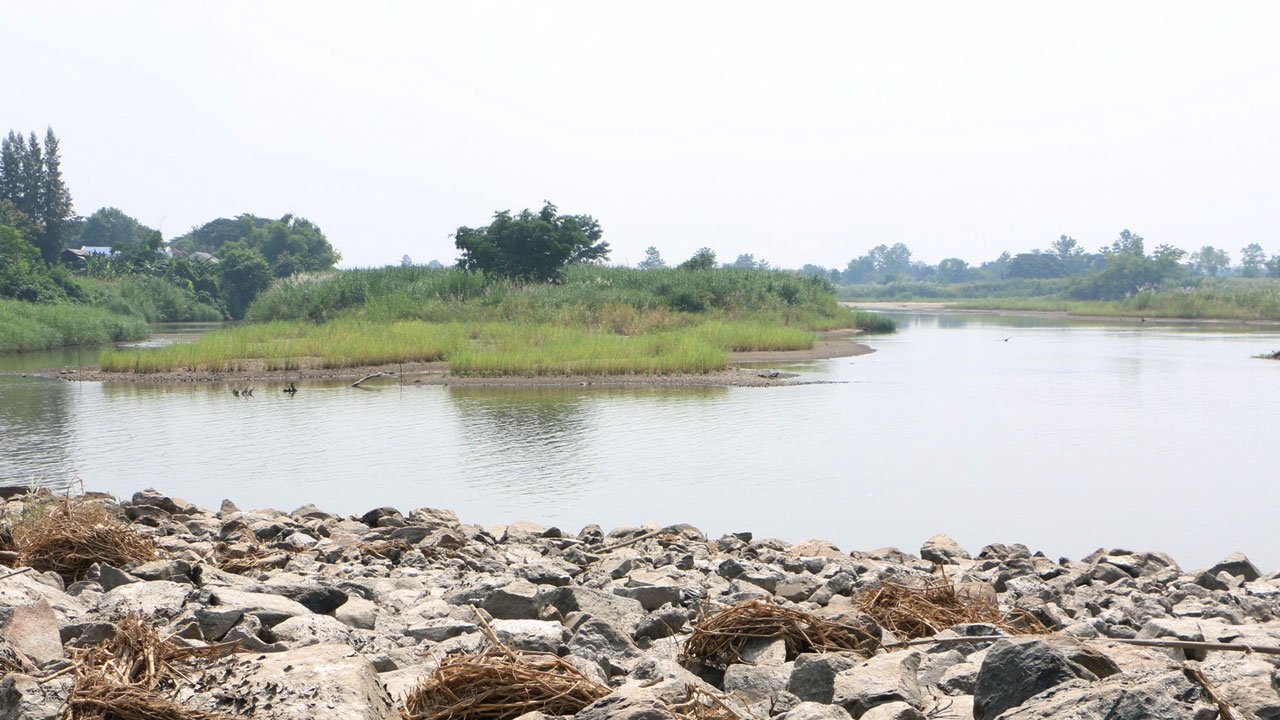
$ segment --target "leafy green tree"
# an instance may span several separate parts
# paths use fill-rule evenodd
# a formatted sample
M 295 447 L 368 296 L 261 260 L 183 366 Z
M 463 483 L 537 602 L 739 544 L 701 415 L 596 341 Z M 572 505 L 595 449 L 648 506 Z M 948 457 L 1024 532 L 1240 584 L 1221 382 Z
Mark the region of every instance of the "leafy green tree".
M 410 267 L 414 264 L 411 258 L 408 254 L 404 254 L 401 259 L 400 264 L 401 267 Z
M 876 279 L 877 269 L 874 260 L 867 254 L 849 261 L 842 275 L 843 283 L 850 285 L 871 282 Z
M 939 262 L 937 268 L 937 275 L 943 282 L 950 283 L 958 283 L 963 282 L 969 279 L 970 271 L 967 261 L 957 258 L 946 258 Z
M 1264 263 L 1268 277 L 1280 277 L 1280 255 L 1274 255 Z
M 878 245 L 868 253 L 882 281 L 887 281 L 909 272 L 911 265 L 911 251 L 904 243 L 896 243 L 891 247 L 884 244 Z
M 44 147 L 33 131 L 27 139 L 12 131 L 0 142 L 0 200 L 8 200 L 31 221 L 36 230 L 26 239 L 38 247 L 46 264 L 56 263 L 60 253 L 68 239 L 73 214 L 71 199 L 61 176 L 58 139 L 51 128 L 46 131 Z
M 234 319 L 242 319 L 249 305 L 258 294 L 269 286 L 272 280 L 272 273 L 270 265 L 260 252 L 240 242 L 233 242 L 222 246 L 222 256 L 218 265 L 218 285 L 229 315 Z
M 1212 277 L 1217 276 L 1219 272 L 1229 266 L 1230 259 L 1228 253 L 1224 250 L 1217 249 L 1211 246 L 1207 245 L 1191 254 L 1188 259 L 1194 272 Z
M 105 247 L 121 250 L 127 246 L 146 242 L 150 236 L 155 231 L 115 207 L 103 207 L 85 219 L 77 239 L 81 245 Z
M 1265 254 L 1261 246 L 1257 243 L 1250 243 L 1241 249 L 1241 276 L 1249 278 L 1255 278 L 1261 276 L 1263 267 L 1266 259 Z
M 716 253 L 708 247 L 702 247 L 691 257 L 679 265 L 679 269 L 692 270 L 710 270 L 716 267 Z
M 755 258 L 754 254 L 746 253 L 748 254 L 740 254 L 731 266 L 736 268 L 749 269 L 769 269 L 769 263 L 763 259 L 758 261 Z
M 1102 269 L 1075 281 L 1068 292 L 1071 296 L 1080 299 L 1093 299 L 1116 300 L 1155 286 L 1181 272 L 1179 262 L 1185 255 L 1184 251 L 1166 244 L 1159 245 L 1152 256 L 1148 257 L 1144 251 L 1144 239 L 1126 229 L 1112 245 L 1101 249 L 1106 262 Z
M 645 259 L 638 263 L 638 267 L 642 269 L 660 269 L 668 267 L 660 254 L 658 250 L 655 246 L 649 246 L 645 251 Z
M 1023 278 L 1036 279 L 1055 278 L 1064 276 L 1066 272 L 1062 259 L 1057 254 L 1045 253 L 1037 250 L 1030 253 L 1019 253 L 1010 260 L 1007 275 L 1011 278 Z
M 173 240 L 171 246 L 186 252 L 206 252 L 220 258 L 225 245 L 239 241 L 258 251 L 268 263 L 275 277 L 284 277 L 301 272 L 316 272 L 330 269 L 341 259 L 341 255 L 334 249 L 318 226 L 305 219 L 288 214 L 276 221 L 247 214 L 243 214 L 234 219 L 220 218 L 209 222 Z
M 606 258 L 610 251 L 608 243 L 601 240 L 602 231 L 597 221 L 589 215 L 558 215 L 556 206 L 547 201 L 537 214 L 527 209 L 514 216 L 508 211 L 497 212 L 491 225 L 479 228 L 459 227 L 455 234 L 455 246 L 463 253 L 457 264 L 462 269 L 518 280 L 545 282 L 559 281 L 565 266 L 586 263 Z

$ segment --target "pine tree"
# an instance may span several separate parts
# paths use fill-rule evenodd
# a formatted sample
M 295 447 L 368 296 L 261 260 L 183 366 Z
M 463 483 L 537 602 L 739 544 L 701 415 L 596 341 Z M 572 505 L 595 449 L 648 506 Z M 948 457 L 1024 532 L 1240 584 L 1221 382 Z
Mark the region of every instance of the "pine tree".
M 60 168 L 59 145 L 58 140 L 50 126 L 46 132 L 44 148 L 44 163 L 40 178 L 40 203 L 44 232 L 38 242 L 43 258 L 50 263 L 56 262 L 68 239 L 69 223 L 73 214 L 71 197 L 63 181 Z

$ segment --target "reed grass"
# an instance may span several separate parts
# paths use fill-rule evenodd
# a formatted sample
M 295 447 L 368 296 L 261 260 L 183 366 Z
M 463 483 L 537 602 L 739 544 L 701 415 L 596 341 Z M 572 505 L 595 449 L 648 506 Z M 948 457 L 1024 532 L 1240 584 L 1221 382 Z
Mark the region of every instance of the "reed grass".
M 103 309 L 71 304 L 41 305 L 13 300 L 0 300 L 0 352 L 27 352 L 67 346 L 103 344 L 112 342 L 138 340 L 147 337 L 148 331 L 146 324 L 139 318 L 119 315 Z

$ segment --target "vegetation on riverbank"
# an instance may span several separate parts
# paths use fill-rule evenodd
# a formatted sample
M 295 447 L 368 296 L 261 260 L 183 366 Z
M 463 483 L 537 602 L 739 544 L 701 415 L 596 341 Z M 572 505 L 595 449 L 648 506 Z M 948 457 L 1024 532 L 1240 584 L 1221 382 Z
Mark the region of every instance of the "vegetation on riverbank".
M 879 314 L 854 312 L 837 303 L 827 280 L 768 270 L 642 270 L 580 266 L 568 267 L 562 284 L 530 283 L 486 279 L 482 274 L 460 270 L 406 266 L 341 272 L 317 277 L 298 277 L 275 285 L 249 308 L 253 324 L 208 333 L 195 343 L 136 351 L 106 351 L 100 361 L 103 371 L 162 372 L 176 369 L 242 371 L 247 360 L 260 360 L 266 370 L 298 369 L 304 361 L 309 367 L 339 368 L 407 362 L 448 361 L 453 374 L 474 376 L 525 375 L 705 373 L 725 368 L 729 351 L 808 349 L 813 346 L 817 331 L 870 325 L 879 330 L 893 329 Z
M 63 305 L 42 305 L 12 300 L 0 299 L 0 353 L 37 351 L 66 346 L 103 344 L 113 342 L 144 339 L 149 333 L 146 323 L 135 317 L 124 316 L 99 308 Z

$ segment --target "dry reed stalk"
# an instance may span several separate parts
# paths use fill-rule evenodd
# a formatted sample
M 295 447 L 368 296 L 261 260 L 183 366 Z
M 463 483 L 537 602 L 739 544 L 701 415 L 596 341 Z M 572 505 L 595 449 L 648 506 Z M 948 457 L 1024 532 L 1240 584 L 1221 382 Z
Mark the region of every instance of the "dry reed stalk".
M 447 656 L 431 675 L 421 680 L 407 695 L 404 701 L 404 709 L 410 720 L 507 720 L 531 711 L 540 711 L 549 715 L 572 715 L 593 702 L 609 694 L 609 688 L 594 682 L 566 660 L 551 654 L 516 652 L 504 646 L 480 652 Z
M 282 566 L 287 562 L 287 557 L 297 551 L 280 548 L 269 548 L 257 543 L 250 545 L 247 549 L 237 548 L 224 543 L 218 543 L 215 548 L 214 564 L 218 569 L 235 574 L 240 574 L 265 567 Z
M 686 689 L 686 696 L 683 701 L 671 706 L 672 713 L 683 720 L 745 720 L 754 716 L 749 715 L 745 717 L 727 702 L 725 697 L 690 684 Z
M 123 684 L 138 685 L 150 690 L 165 681 L 182 676 L 176 665 L 195 659 L 206 659 L 220 655 L 237 644 L 231 643 L 192 647 L 184 647 L 161 635 L 154 626 L 135 613 L 130 613 L 117 622 L 117 634 L 96 647 L 79 651 L 77 660 L 85 665 L 94 667 L 107 679 Z
M 792 659 L 801 653 L 816 652 L 852 651 L 868 654 L 878 643 L 875 637 L 862 629 L 821 618 L 797 609 L 774 604 L 766 600 L 756 599 L 744 602 L 720 612 L 695 626 L 684 647 L 683 658 L 711 667 L 724 668 L 731 664 L 744 662 L 741 653 L 749 641 L 756 638 L 781 638 L 785 641 L 787 658 Z
M 186 708 L 155 690 L 136 685 L 122 683 L 109 677 L 101 669 L 84 669 L 76 674 L 72 689 L 64 705 L 65 714 L 59 716 L 68 720 L 231 720 L 225 715 Z
M 40 509 L 20 521 L 12 527 L 13 541 L 19 555 L 19 564 L 29 566 L 37 570 L 57 572 L 69 584 L 81 578 L 86 570 L 96 562 L 119 567 L 132 563 L 146 562 L 158 558 L 158 552 L 153 540 L 140 534 L 121 520 L 100 503 L 66 495 L 61 501 Z
M 1026 634 L 1047 632 L 1047 628 L 1029 613 L 1021 610 L 1004 613 L 993 603 L 983 597 L 973 597 L 959 591 L 953 582 L 946 580 L 935 580 L 915 587 L 891 582 L 884 582 L 859 594 L 856 601 L 859 610 L 875 619 L 880 626 L 907 640 L 932 636 L 955 625 L 971 623 L 985 623 L 993 626 L 1008 634 Z

